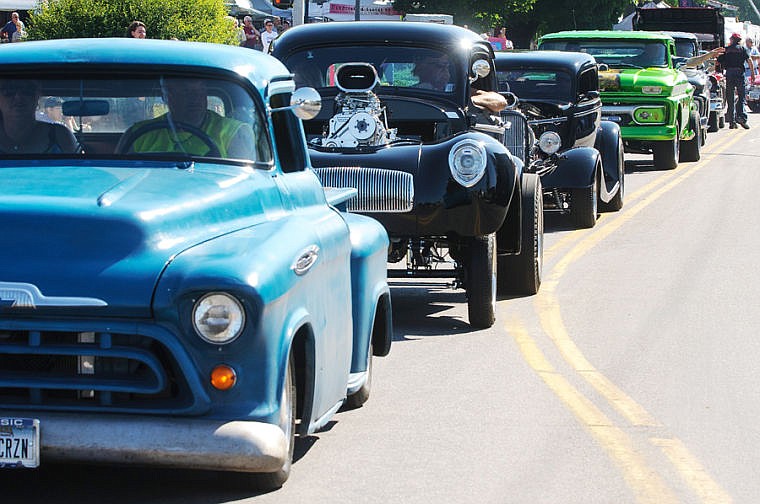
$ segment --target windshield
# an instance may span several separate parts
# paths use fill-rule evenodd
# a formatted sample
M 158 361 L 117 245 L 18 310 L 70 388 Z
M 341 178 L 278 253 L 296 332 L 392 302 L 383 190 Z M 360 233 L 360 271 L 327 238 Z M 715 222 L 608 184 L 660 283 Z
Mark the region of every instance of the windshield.
M 697 45 L 693 40 L 685 39 L 676 39 L 676 55 L 680 57 L 690 58 L 698 55 Z
M 210 158 L 269 162 L 272 157 L 262 108 L 243 87 L 233 82 L 199 77 L 188 78 L 166 75 L 157 75 L 115 79 L 92 76 L 36 75 L 32 78 L 0 78 L 0 157 L 81 156 L 158 157 L 164 159 Z
M 654 40 L 597 39 L 575 39 L 573 40 L 548 40 L 541 43 L 540 50 L 553 50 L 582 52 L 592 55 L 598 63 L 603 63 L 614 68 L 634 68 L 667 67 L 666 50 L 665 42 Z
M 512 69 L 504 71 L 497 71 L 497 77 L 500 91 L 510 91 L 522 99 L 543 99 L 568 102 L 575 100 L 572 93 L 572 81 L 569 73 L 562 71 L 539 69 L 524 68 L 522 69 Z
M 380 86 L 392 86 L 453 94 L 457 93 L 465 78 L 453 57 L 441 51 L 416 47 L 380 46 L 359 46 L 357 47 L 327 47 L 310 49 L 291 54 L 283 61 L 293 73 L 297 87 L 308 86 L 319 88 L 335 86 L 335 72 L 342 64 L 356 62 L 365 62 L 373 65 L 378 75 Z

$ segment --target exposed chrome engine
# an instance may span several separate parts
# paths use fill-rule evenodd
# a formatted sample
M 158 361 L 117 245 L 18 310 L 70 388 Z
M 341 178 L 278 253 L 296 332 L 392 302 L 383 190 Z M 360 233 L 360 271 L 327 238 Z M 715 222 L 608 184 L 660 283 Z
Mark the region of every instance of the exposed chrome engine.
M 340 91 L 335 100 L 337 112 L 329 121 L 329 130 L 320 142 L 323 147 L 355 148 L 365 146 L 380 146 L 388 144 L 396 139 L 397 129 L 388 128 L 385 108 L 372 90 L 378 82 L 377 73 L 373 66 L 367 63 L 352 63 L 341 66 L 336 75 L 336 84 Z

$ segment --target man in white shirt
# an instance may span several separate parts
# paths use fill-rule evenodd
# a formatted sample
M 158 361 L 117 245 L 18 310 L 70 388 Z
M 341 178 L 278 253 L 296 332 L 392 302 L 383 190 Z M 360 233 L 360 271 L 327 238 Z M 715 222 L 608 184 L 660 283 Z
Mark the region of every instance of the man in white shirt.
M 271 43 L 279 34 L 274 30 L 273 22 L 271 19 L 267 18 L 264 23 L 265 30 L 260 33 L 261 40 L 263 47 L 262 52 L 268 55 L 269 51 L 269 47 Z
M 753 39 L 749 37 L 745 37 L 745 46 L 754 64 L 755 68 L 758 68 L 758 60 L 760 60 L 760 53 L 756 47 L 754 46 Z M 750 68 L 748 62 L 744 62 L 745 74 L 745 78 L 750 78 Z

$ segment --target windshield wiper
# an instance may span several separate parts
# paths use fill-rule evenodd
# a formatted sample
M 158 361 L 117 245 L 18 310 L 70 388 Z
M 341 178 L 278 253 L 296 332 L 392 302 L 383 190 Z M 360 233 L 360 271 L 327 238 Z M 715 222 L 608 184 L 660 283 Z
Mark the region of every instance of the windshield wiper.
M 618 67 L 627 68 L 631 68 L 642 69 L 645 67 L 629 63 L 617 62 L 619 63 L 607 63 L 608 66 L 614 68 Z

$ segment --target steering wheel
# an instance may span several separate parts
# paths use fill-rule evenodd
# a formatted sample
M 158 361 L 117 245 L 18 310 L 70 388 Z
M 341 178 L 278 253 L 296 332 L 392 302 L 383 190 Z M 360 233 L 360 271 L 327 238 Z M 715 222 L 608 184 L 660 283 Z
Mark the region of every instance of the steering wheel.
M 123 136 L 120 140 L 115 150 L 115 154 L 125 154 L 131 152 L 134 142 L 142 136 L 155 130 L 166 129 L 177 133 L 184 132 L 188 133 L 202 141 L 209 149 L 205 156 L 212 157 L 222 157 L 219 148 L 209 135 L 199 128 L 190 124 L 174 121 L 170 124 L 167 120 L 149 122 L 138 127 Z M 181 145 L 182 142 L 174 142 L 178 152 L 182 152 Z

